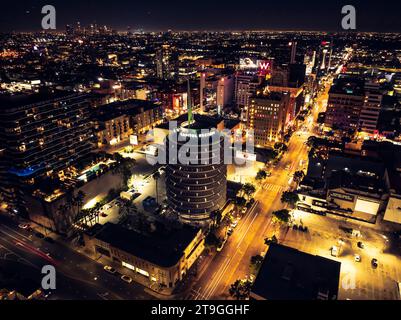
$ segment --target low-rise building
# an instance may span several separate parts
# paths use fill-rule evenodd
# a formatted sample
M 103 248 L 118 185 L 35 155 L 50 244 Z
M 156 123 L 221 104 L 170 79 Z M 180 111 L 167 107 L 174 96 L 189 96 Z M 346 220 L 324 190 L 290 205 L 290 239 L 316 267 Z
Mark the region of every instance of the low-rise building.
M 157 226 L 148 234 L 143 234 L 133 230 L 129 230 L 120 225 L 109 223 L 102 226 L 97 224 L 85 234 L 85 245 L 95 254 L 100 254 L 113 262 L 130 270 L 137 276 L 140 275 L 144 278 L 140 283 L 148 283 L 151 288 L 155 284 L 166 293 L 172 293 L 177 284 L 183 280 L 188 271 L 193 265 L 204 249 L 204 236 L 201 229 L 185 225 L 169 230 L 161 226 Z
M 336 261 L 319 256 L 310 254 L 285 246 L 273 243 L 270 246 L 251 290 L 250 298 L 256 300 L 334 300 L 338 299 L 338 294 L 341 263 Z

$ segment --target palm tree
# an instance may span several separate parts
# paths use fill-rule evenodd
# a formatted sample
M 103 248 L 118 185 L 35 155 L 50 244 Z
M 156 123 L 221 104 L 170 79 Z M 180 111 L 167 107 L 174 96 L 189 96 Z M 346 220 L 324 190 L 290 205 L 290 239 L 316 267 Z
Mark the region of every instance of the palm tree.
M 252 283 L 248 280 L 241 280 L 237 279 L 231 286 L 229 290 L 230 295 L 238 300 L 245 300 L 249 295 Z
M 245 183 L 242 187 L 242 191 L 246 196 L 248 199 L 249 201 L 249 199 L 253 194 L 256 190 L 255 186 L 253 184 L 249 183 Z
M 303 171 L 296 171 L 294 174 L 293 178 L 296 183 L 298 183 L 303 179 L 305 175 Z
M 287 203 L 293 206 L 299 201 L 299 197 L 297 193 L 296 192 L 286 191 L 282 193 L 281 199 L 280 199 L 282 203 Z
M 261 170 L 258 171 L 256 176 L 255 179 L 259 181 L 263 180 L 263 179 L 267 178 L 267 174 L 266 171 L 261 169 Z
M 158 181 L 161 176 L 159 171 L 157 170 L 152 176 L 155 181 L 155 185 L 156 197 L 156 203 L 160 202 L 158 200 Z
M 280 209 L 282 210 L 273 211 L 272 214 L 276 221 L 282 224 L 288 225 L 288 222 L 289 224 L 291 218 L 291 214 L 290 214 L 289 210 L 285 209 Z

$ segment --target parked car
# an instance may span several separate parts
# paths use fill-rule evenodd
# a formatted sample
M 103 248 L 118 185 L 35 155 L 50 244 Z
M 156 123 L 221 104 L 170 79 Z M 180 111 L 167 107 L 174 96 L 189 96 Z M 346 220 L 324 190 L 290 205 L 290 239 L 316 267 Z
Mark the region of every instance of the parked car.
M 238 220 L 236 220 L 232 222 L 230 226 L 232 227 L 230 228 L 234 228 L 233 229 L 237 227 L 238 223 Z
M 233 231 L 234 231 L 233 228 L 229 228 L 227 232 L 228 237 L 229 236 L 232 235 Z
M 111 274 L 115 274 L 116 273 L 116 269 L 112 268 L 114 267 L 109 266 L 105 265 L 107 266 L 104 266 L 104 270 L 109 273 Z
M 133 280 L 132 278 L 126 275 L 122 275 L 121 277 L 121 281 L 122 280 L 127 283 L 131 283 Z
M 27 229 L 31 226 L 27 223 L 22 223 L 18 225 L 19 228 L 23 229 Z
M 355 254 L 354 256 L 354 260 L 357 262 L 361 262 L 361 256 L 359 254 Z
M 220 252 L 223 248 L 227 240 L 228 239 L 225 239 L 221 241 L 221 242 L 216 249 L 217 252 Z
M 357 245 L 359 248 L 364 249 L 364 244 L 360 241 L 358 241 Z
M 376 269 L 378 266 L 378 260 L 375 258 L 374 257 L 371 261 L 371 264 L 374 269 Z
M 107 217 L 108 215 L 106 213 L 102 212 L 100 214 L 101 217 Z

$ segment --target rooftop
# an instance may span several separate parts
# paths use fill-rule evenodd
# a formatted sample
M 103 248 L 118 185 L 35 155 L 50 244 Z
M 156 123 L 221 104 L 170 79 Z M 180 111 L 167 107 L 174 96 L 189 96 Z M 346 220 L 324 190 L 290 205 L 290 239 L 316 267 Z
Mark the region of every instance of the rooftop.
M 271 244 L 254 283 L 251 293 L 251 297 L 257 296 L 263 299 L 272 300 L 333 300 L 337 299 L 339 283 L 341 263 L 336 261 L 302 252 L 292 248 L 277 244 Z
M 350 95 L 357 96 L 364 96 L 364 81 L 360 79 L 356 78 L 345 77 L 343 78 L 338 78 L 335 82 L 330 89 L 329 93 L 333 93 Z
M 163 267 L 170 267 L 176 264 L 181 258 L 185 249 L 193 240 L 200 230 L 187 225 L 170 230 L 165 229 L 159 226 L 156 230 L 149 235 L 142 234 L 132 230 L 127 229 L 122 226 L 108 222 L 102 227 L 97 223 L 91 231 L 95 238 L 142 259 Z
M 0 108 L 2 109 L 7 108 L 11 109 L 33 104 L 40 103 L 69 96 L 74 95 L 74 92 L 66 91 L 55 91 L 53 92 L 47 92 L 27 94 L 22 93 L 18 94 L 4 94 L 0 95 Z M 80 94 L 75 93 L 76 96 Z

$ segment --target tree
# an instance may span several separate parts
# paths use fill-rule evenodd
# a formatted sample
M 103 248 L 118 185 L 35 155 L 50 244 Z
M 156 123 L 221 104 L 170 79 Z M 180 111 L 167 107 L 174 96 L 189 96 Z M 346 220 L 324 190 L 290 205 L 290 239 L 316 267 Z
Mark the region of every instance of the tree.
M 288 150 L 287 144 L 286 146 L 284 143 L 280 142 L 276 142 L 274 145 L 274 149 L 278 151 L 278 152 L 282 151 L 280 152 L 284 152 Z
M 229 290 L 230 295 L 238 300 L 244 300 L 249 297 L 249 295 L 252 283 L 248 280 L 241 280 L 237 279 L 231 286 Z
M 215 210 L 210 213 L 210 217 L 213 222 L 213 224 L 216 228 L 221 222 L 222 216 L 222 214 L 220 210 Z
M 258 265 L 258 264 L 260 265 L 263 261 L 264 258 L 260 255 L 256 255 L 251 257 L 251 262 L 250 260 L 251 265 Z
M 235 199 L 235 205 L 240 209 L 242 209 L 246 204 L 246 199 L 243 197 L 238 197 L 238 195 Z
M 252 256 L 250 260 L 250 268 L 251 274 L 257 274 L 258 270 L 259 270 L 262 263 L 264 259 L 261 255 L 254 255 L 256 256 Z
M 282 210 L 279 210 L 272 212 L 272 214 L 275 220 L 280 223 L 284 224 L 288 224 L 290 220 L 291 216 L 289 210 L 285 209 L 280 209 Z
M 296 192 L 286 191 L 282 193 L 281 198 L 281 202 L 283 203 L 287 203 L 293 206 L 299 201 L 299 197 L 297 193 Z
M 122 157 L 118 152 L 113 155 L 114 159 L 118 162 L 118 165 L 114 168 L 113 173 L 118 174 L 120 175 L 123 181 L 123 187 L 127 189 L 128 185 L 129 180 L 132 175 L 134 166 L 135 166 L 135 161 L 134 159 L 126 158 Z
M 261 170 L 258 171 L 256 175 L 256 178 L 255 179 L 259 181 L 264 179 L 267 178 L 267 174 L 266 171 L 261 169 Z
M 74 198 L 74 202 L 76 206 L 76 207 L 78 213 L 81 209 L 82 208 L 84 199 L 86 195 L 83 191 L 79 190 L 77 194 Z
M 157 170 L 158 171 L 154 172 L 152 176 L 155 182 L 156 199 L 156 203 L 160 202 L 158 200 L 158 181 L 161 176 L 160 172 Z
M 278 241 L 278 240 L 276 236 L 274 235 L 270 238 L 266 238 L 264 239 L 264 243 L 267 245 L 269 245 L 273 243 L 276 243 L 277 245 Z
M 249 183 L 245 183 L 242 187 L 242 189 L 241 189 L 244 194 L 248 199 L 253 195 L 256 190 L 255 186 L 253 184 Z
M 303 179 L 305 175 L 303 171 L 296 171 L 294 174 L 293 178 L 296 183 L 299 183 Z

